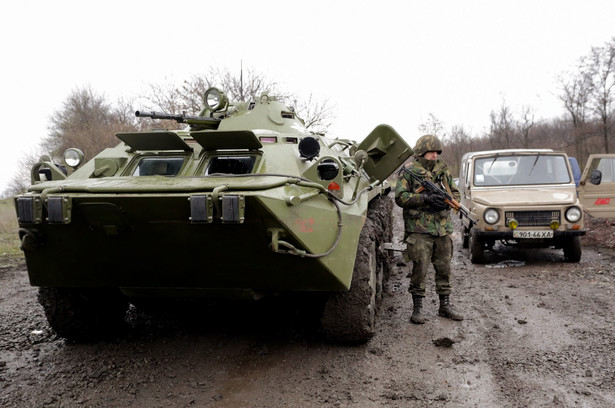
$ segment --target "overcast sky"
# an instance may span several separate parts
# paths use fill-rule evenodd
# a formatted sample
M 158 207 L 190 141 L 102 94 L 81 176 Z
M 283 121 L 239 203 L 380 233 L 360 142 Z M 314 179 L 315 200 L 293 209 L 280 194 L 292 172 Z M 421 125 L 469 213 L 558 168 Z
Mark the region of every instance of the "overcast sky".
M 16 171 L 17 161 L 35 150 L 41 138 L 47 134 L 50 117 L 74 90 L 87 86 L 111 100 L 141 94 L 150 83 L 179 82 L 215 67 L 239 71 L 240 65 L 276 81 L 287 91 L 329 100 L 336 118 L 328 136 L 361 140 L 379 123 L 391 124 L 412 146 L 419 136 L 418 126 L 432 114 L 447 126 L 462 125 L 470 134 L 481 135 L 488 128 L 490 111 L 499 109 L 503 102 L 517 111 L 523 106 L 534 106 L 538 119 L 564 115 L 555 76 L 570 69 L 594 46 L 602 46 L 615 35 L 615 0 L 519 0 L 347 1 L 321 0 L 148 1 L 107 0 L 103 2 L 19 0 L 3 5 L 0 39 L 4 56 L 0 78 L 3 133 L 0 143 L 0 193 Z

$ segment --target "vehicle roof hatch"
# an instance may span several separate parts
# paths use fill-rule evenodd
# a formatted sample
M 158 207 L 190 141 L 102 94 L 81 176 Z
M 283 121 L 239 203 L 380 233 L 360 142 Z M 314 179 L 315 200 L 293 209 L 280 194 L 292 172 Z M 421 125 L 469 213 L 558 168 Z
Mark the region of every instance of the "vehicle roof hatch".
M 157 150 L 165 151 L 166 150 L 176 150 L 191 151 L 192 149 L 177 133 L 165 131 L 152 131 L 150 132 L 125 132 L 117 133 L 116 136 L 118 138 L 131 148 L 138 151 Z
M 382 124 L 376 127 L 358 146 L 358 150 L 364 150 L 368 155 L 368 160 L 365 165 L 364 170 L 369 174 L 372 179 L 383 181 L 408 159 L 413 154 L 413 150 L 397 132 L 392 127 Z
M 222 149 L 235 150 L 242 149 L 255 150 L 259 149 L 263 146 L 253 131 L 247 130 L 225 131 L 216 131 L 204 130 L 190 132 L 190 135 L 207 151 L 212 151 Z

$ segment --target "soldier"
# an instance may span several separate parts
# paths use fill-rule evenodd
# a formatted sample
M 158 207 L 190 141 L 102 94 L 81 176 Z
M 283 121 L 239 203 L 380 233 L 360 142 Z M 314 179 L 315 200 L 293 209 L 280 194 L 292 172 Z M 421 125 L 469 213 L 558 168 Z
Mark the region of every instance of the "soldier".
M 424 135 L 419 138 L 414 149 L 415 160 L 405 166 L 398 175 L 395 200 L 397 205 L 403 208 L 403 215 L 405 227 L 405 241 L 408 247 L 403 257 L 413 262 L 409 291 L 412 296 L 414 306 L 410 321 L 416 324 L 423 324 L 427 319 L 422 313 L 422 301 L 425 295 L 425 279 L 430 263 L 434 263 L 436 292 L 439 296 L 440 303 L 438 315 L 456 320 L 463 320 L 463 316 L 452 308 L 449 302 L 451 270 L 450 266 L 453 250 L 453 244 L 450 235 L 453 230 L 449 205 L 439 196 L 421 190 L 421 180 L 428 179 L 437 185 L 442 186 L 459 202 L 460 194 L 444 161 L 438 159 L 438 155 L 442 153 L 442 143 L 435 135 Z M 409 172 L 419 179 L 415 179 Z

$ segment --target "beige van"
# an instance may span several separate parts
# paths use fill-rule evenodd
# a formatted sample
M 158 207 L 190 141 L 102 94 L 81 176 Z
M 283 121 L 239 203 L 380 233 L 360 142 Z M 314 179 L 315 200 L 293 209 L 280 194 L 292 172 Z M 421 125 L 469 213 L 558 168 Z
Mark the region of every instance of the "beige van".
M 602 217 L 615 216 L 615 183 L 614 179 L 615 155 L 596 155 L 589 158 L 587 167 L 581 176 L 576 160 L 563 153 L 547 149 L 508 149 L 465 153 L 462 158 L 458 187 L 461 193 L 461 203 L 469 209 L 471 216 L 478 221 L 473 225 L 466 217 L 462 218 L 462 246 L 469 249 L 472 263 L 484 263 L 484 251 L 493 250 L 496 242 L 520 247 L 541 248 L 550 247 L 563 250 L 565 261 L 579 262 L 582 252 L 580 236 L 585 235 L 583 209 L 595 216 Z

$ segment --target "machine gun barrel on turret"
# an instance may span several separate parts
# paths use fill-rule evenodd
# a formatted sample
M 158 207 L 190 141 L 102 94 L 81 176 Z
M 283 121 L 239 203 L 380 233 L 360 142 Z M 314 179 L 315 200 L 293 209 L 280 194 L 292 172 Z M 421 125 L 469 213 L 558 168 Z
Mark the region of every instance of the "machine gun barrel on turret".
M 213 127 L 218 126 L 220 119 L 201 116 L 187 116 L 184 111 L 182 114 L 173 114 L 162 112 L 156 112 L 152 111 L 148 112 L 144 111 L 136 111 L 135 114 L 136 117 L 148 117 L 153 119 L 170 120 L 174 120 L 179 123 L 186 123 L 191 125 Z

